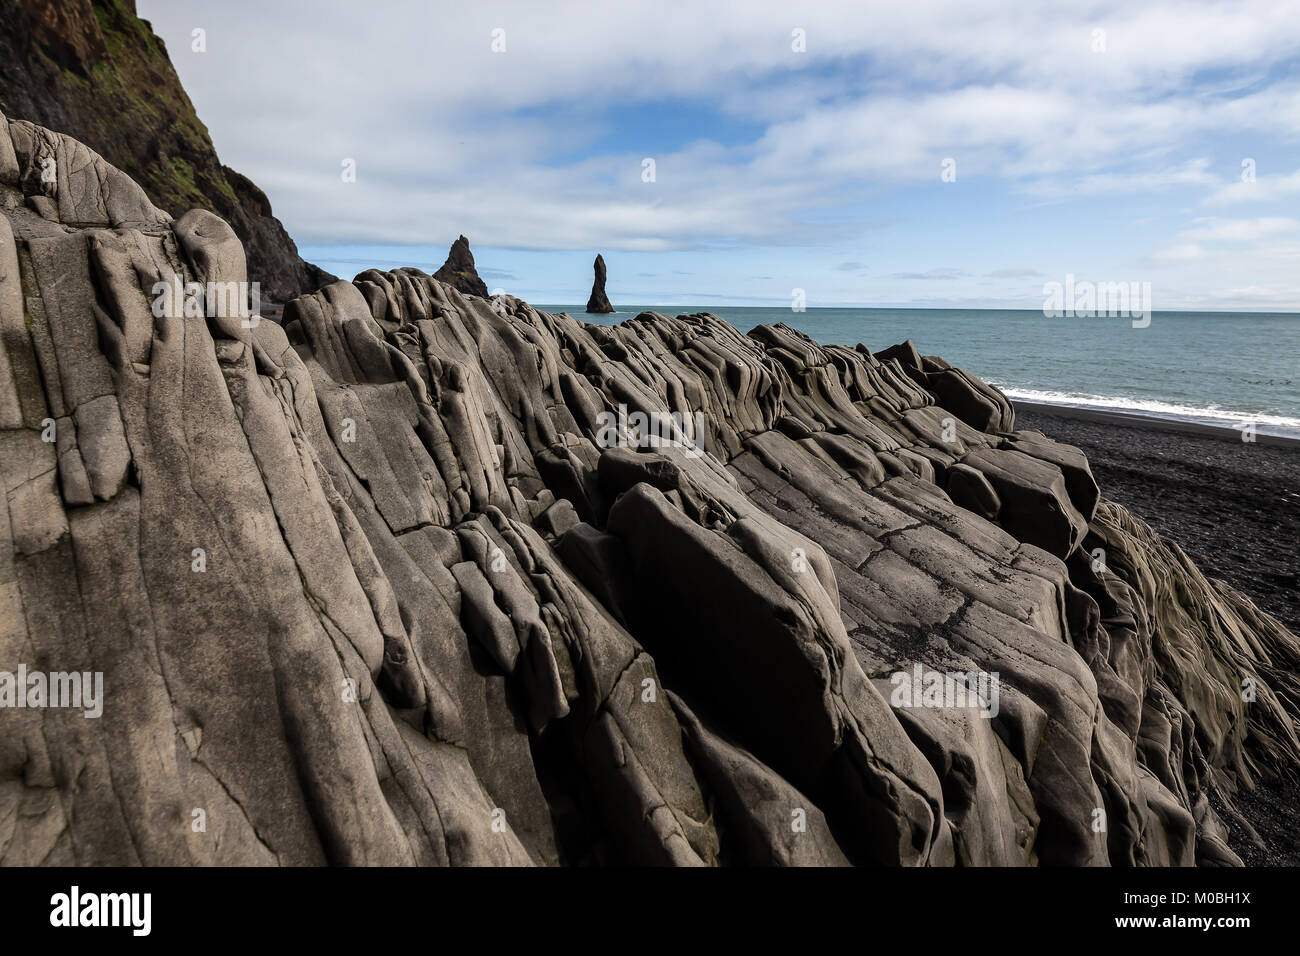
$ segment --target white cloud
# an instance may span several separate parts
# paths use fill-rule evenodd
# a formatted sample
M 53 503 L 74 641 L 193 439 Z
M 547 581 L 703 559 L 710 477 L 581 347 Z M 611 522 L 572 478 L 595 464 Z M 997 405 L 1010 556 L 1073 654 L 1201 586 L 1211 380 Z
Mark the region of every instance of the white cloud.
M 1300 168 L 1292 173 L 1274 176 L 1259 174 L 1254 181 L 1237 180 L 1220 187 L 1205 200 L 1208 205 L 1225 205 L 1239 203 L 1277 202 L 1287 198 L 1300 196 Z
M 664 250 L 834 243 L 861 235 L 868 210 L 900 188 L 938 187 L 942 159 L 954 157 L 959 184 L 991 185 L 1042 201 L 1164 196 L 1182 206 L 1253 201 L 1261 219 L 1278 219 L 1288 211 L 1268 207 L 1300 193 L 1300 170 L 1244 184 L 1223 151 L 1247 156 L 1300 135 L 1300 79 L 1285 67 L 1300 48 L 1300 20 L 1286 1 L 1252 0 L 1230 6 L 1209 0 L 1134 4 L 1105 0 L 1077 7 L 1048 0 L 990 5 L 957 0 L 895 4 L 825 3 L 795 10 L 784 0 L 709 5 L 690 0 L 617 4 L 507 2 L 432 6 L 416 0 L 393 0 L 371 11 L 348 0 L 319 0 L 310 10 L 249 0 L 138 0 L 142 15 L 153 19 L 224 161 L 257 181 L 299 243 L 444 244 L 463 231 L 477 245 L 535 249 Z M 681 137 L 671 114 L 679 103 L 718 112 L 723 126 L 752 125 L 752 137 L 703 130 L 719 142 Z M 1164 263 L 1192 262 L 1208 251 L 1166 224 L 1167 236 L 1149 236 Z M 944 255 L 872 270 L 879 277 L 948 260 L 975 278 L 995 267 Z M 652 107 L 665 115 L 662 123 L 632 125 L 629 109 Z M 208 53 L 191 54 L 188 39 L 195 25 L 207 29 Z M 341 183 L 338 166 L 345 156 L 358 161 L 357 183 Z M 491 53 L 491 30 L 506 30 L 506 53 Z M 791 51 L 790 31 L 806 30 L 807 53 Z M 641 160 L 656 159 L 656 182 L 641 182 Z M 1093 29 L 1105 29 L 1106 52 L 1092 52 Z
M 1300 228 L 1300 222 L 1288 217 L 1263 217 L 1254 219 L 1221 220 L 1215 219 L 1201 220 L 1202 224 L 1182 232 L 1182 236 L 1188 239 L 1206 241 L 1255 241 L 1282 233 L 1290 232 Z
M 1059 198 L 1081 196 L 1116 195 L 1159 192 L 1177 187 L 1196 186 L 1217 186 L 1221 180 L 1210 171 L 1210 160 L 1200 157 L 1169 168 L 1129 171 L 1112 171 L 1086 174 L 1078 177 L 1059 179 L 1033 178 L 1021 188 L 1030 195 Z
M 1178 262 L 1199 260 L 1204 258 L 1206 254 L 1204 249 L 1198 243 L 1176 243 L 1165 247 L 1155 252 L 1152 257 L 1158 261 Z
M 265 188 L 293 233 L 306 240 L 432 241 L 467 230 L 480 242 L 540 247 L 670 248 L 713 239 L 790 237 L 807 211 L 858 199 L 891 183 L 937 179 L 940 159 L 955 157 L 960 177 L 1004 177 L 1035 193 L 1096 193 L 1214 183 L 1203 159 L 1168 163 L 1169 153 L 1190 137 L 1283 127 L 1296 131 L 1300 97 L 1294 84 L 1237 88 L 1300 48 L 1300 18 L 1265 0 L 1229 10 L 1216 3 L 1154 3 L 1137 10 L 1114 0 L 1079 10 L 1048 2 L 1008 4 L 996 10 L 955 0 L 878 7 L 866 17 L 856 4 L 827 4 L 795 12 L 776 0 L 729 7 L 691 2 L 607 5 L 597 13 L 587 4 L 480 3 L 434 9 L 412 0 L 369 12 L 348 0 L 318 2 L 309 17 L 285 4 L 140 1 L 142 15 L 153 17 L 223 157 Z M 635 155 L 565 163 L 549 161 L 601 134 L 600 108 L 676 98 L 703 100 L 766 128 L 755 143 L 727 148 L 648 143 Z M 344 156 L 358 160 L 358 187 L 350 196 L 333 187 Z M 1227 71 L 1214 96 L 1190 87 L 1189 78 L 1208 70 Z M 636 190 L 643 155 L 657 158 L 657 188 Z M 187 41 L 194 24 L 208 29 L 208 53 L 191 54 Z M 536 112 L 563 103 L 575 104 L 560 126 Z M 792 26 L 806 30 L 808 52 L 791 52 Z M 491 53 L 491 30 L 505 29 L 506 53 Z M 1092 30 L 1106 30 L 1106 52 L 1092 52 Z

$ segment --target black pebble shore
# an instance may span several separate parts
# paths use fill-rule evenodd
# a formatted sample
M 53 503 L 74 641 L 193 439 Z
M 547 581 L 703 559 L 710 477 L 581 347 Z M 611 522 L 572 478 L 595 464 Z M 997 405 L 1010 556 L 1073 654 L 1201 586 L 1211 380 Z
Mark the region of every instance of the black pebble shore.
M 1165 537 L 1177 543 L 1205 574 L 1226 581 L 1295 633 L 1300 633 L 1300 449 L 1300 442 L 1258 436 L 1255 442 L 1243 442 L 1239 431 L 1189 425 L 1185 426 L 1133 416 L 1016 402 L 1016 428 L 1035 430 L 1084 450 L 1104 496 L 1125 506 Z M 1233 802 L 1266 845 L 1260 848 L 1230 813 L 1221 814 L 1230 831 L 1230 844 L 1247 865 L 1300 865 L 1300 785 L 1293 781 L 1264 781 L 1251 793 L 1238 793 Z

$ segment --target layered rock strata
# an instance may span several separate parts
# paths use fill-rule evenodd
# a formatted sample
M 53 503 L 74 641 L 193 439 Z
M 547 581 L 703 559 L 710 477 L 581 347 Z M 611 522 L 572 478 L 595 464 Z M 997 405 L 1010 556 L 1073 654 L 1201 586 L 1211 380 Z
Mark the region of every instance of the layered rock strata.
M 1237 863 L 1208 799 L 1299 766 L 1297 639 L 1100 493 L 1080 452 L 1015 427 L 1013 409 L 997 390 L 906 343 L 884 351 L 821 345 L 783 324 L 741 332 L 713 315 L 644 315 L 610 328 L 542 312 L 511 296 L 472 297 L 417 270 L 368 271 L 289 302 L 282 326 L 213 309 L 214 287 L 246 280 L 243 246 L 211 213 L 163 214 L 127 176 L 69 137 L 0 118 L 0 480 L 0 670 L 103 673 L 103 716 L 63 707 L 0 708 L 0 861 L 10 864 L 587 864 L 1185 865 Z M 977 676 L 978 706 L 898 697 L 910 674 Z M 157 308 L 158 292 L 178 279 L 200 292 L 195 316 Z

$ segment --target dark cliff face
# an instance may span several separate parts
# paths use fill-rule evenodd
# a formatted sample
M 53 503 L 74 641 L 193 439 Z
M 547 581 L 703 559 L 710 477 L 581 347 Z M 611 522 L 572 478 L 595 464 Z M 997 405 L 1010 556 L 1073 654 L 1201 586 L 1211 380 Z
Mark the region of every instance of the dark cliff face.
M 489 293 L 485 283 L 478 275 L 468 239 L 462 235 L 451 245 L 447 259 L 434 275 L 436 279 L 448 283 L 464 294 L 488 298 Z
M 246 248 L 250 279 L 260 283 L 263 297 L 281 302 L 335 278 L 300 258 L 294 243 L 272 212 L 268 199 L 251 181 L 220 163 L 208 133 L 179 81 L 162 40 L 136 14 L 132 0 L 0 0 L 0 110 L 12 120 L 23 119 L 71 134 L 138 181 L 155 205 L 176 215 L 196 207 L 211 210 L 229 222 Z
M 594 281 L 592 291 L 585 311 L 590 314 L 607 314 L 615 311 L 605 292 L 606 272 L 606 267 L 602 256 L 598 254 L 594 262 Z

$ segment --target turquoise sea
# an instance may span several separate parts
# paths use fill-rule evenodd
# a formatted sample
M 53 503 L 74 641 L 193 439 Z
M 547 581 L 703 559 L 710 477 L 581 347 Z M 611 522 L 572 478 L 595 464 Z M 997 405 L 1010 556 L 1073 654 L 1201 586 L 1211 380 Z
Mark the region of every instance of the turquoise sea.
M 866 346 L 875 352 L 910 337 L 922 354 L 935 354 L 1002 388 L 1011 398 L 1095 408 L 1234 427 L 1253 420 L 1259 433 L 1300 437 L 1300 314 L 1205 312 L 1154 312 L 1146 328 L 1134 328 L 1129 318 L 1045 317 L 1041 311 L 819 308 L 794 313 L 790 308 L 623 306 L 612 316 L 585 316 L 582 305 L 541 305 L 548 312 L 566 311 L 584 320 L 614 325 L 648 309 L 672 315 L 698 311 L 712 311 L 746 332 L 759 324 L 780 322 L 801 329 L 819 342 Z

